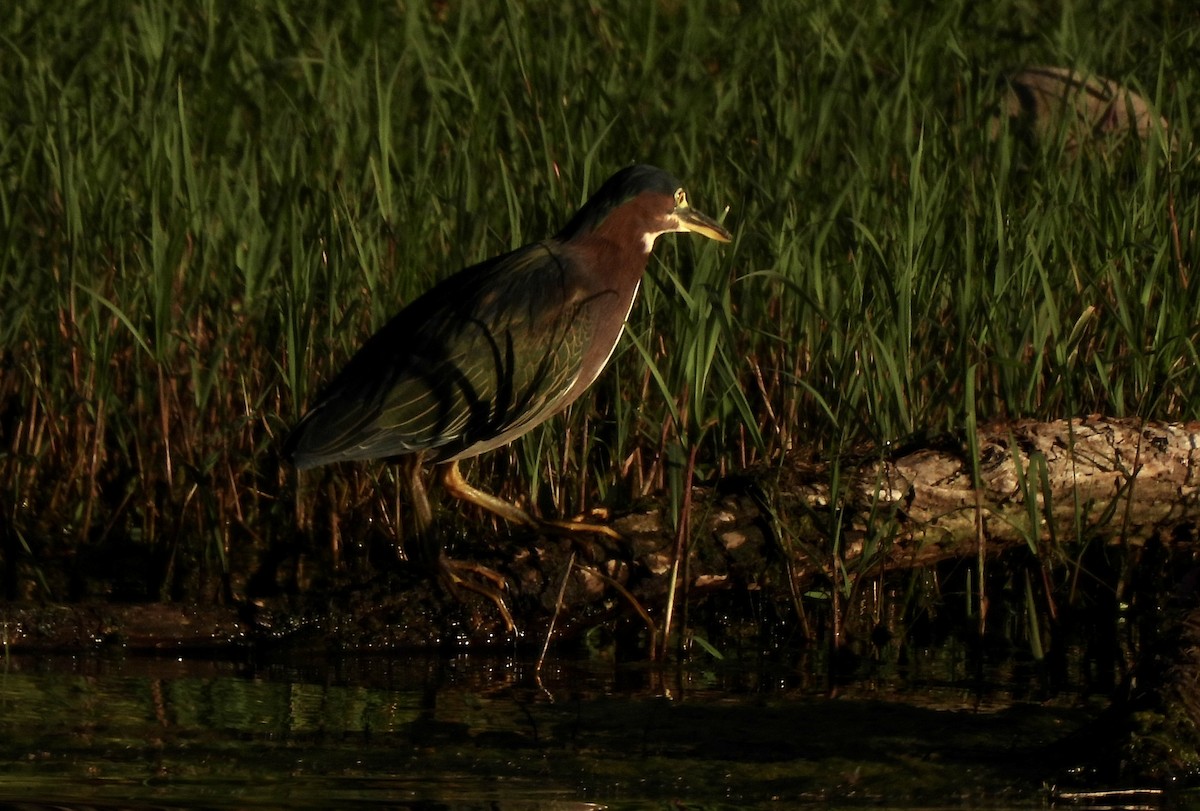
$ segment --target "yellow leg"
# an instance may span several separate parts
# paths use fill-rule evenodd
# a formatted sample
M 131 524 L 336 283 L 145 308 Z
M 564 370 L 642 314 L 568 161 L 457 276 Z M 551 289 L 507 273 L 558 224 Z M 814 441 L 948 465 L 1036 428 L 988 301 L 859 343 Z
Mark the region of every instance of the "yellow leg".
M 434 565 L 440 582 L 451 595 L 457 597 L 462 589 L 477 593 L 494 603 L 510 634 L 515 630 L 515 624 L 501 592 L 507 587 L 506 579 L 495 571 L 475 563 L 456 561 L 446 556 L 432 530 L 433 515 L 422 476 L 423 468 L 421 454 L 414 454 L 401 461 L 403 474 L 407 481 L 414 517 L 416 544 L 407 550 L 410 559 L 418 559 Z
M 474 487 L 466 482 L 459 469 L 457 461 L 452 461 L 443 465 L 442 474 L 443 485 L 447 491 L 457 498 L 476 505 L 505 519 L 510 522 L 561 534 L 582 533 L 602 534 L 620 540 L 620 534 L 610 527 L 600 524 L 593 524 L 578 520 L 558 520 L 542 521 L 536 520 L 523 510 L 511 503 Z
M 442 481 L 445 488 L 450 494 L 459 499 L 476 505 L 503 518 L 507 521 L 532 527 L 536 527 L 538 523 L 524 511 L 513 504 L 476 488 L 467 483 L 463 477 L 456 461 L 452 461 L 442 466 Z
M 418 453 L 402 459 L 403 472 L 407 476 L 409 492 L 415 516 L 415 523 L 418 535 L 425 535 L 428 531 L 433 522 L 432 513 L 422 475 L 422 468 L 423 454 Z
M 454 497 L 480 507 L 512 523 L 562 535 L 581 533 L 602 534 L 620 540 L 620 534 L 608 526 L 578 521 L 538 521 L 515 505 L 472 486 L 464 480 L 456 460 L 442 465 L 441 476 L 443 486 Z M 467 589 L 487 598 L 494 603 L 510 633 L 515 630 L 515 624 L 504 600 L 503 592 L 508 586 L 506 579 L 494 570 L 475 563 L 453 560 L 439 550 L 437 561 L 439 576 L 447 590 L 454 594 L 460 589 Z M 420 460 L 418 459 L 411 472 L 414 507 L 420 526 L 427 528 L 432 522 L 432 515 L 420 476 Z

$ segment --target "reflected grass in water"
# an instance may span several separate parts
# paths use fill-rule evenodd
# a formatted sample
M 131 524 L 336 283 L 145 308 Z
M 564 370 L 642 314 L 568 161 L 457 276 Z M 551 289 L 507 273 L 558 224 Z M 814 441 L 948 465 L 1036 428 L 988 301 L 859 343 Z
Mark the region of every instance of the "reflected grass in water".
M 896 805 L 931 801 L 987 805 L 999 798 L 1033 807 L 1042 803 L 1036 752 L 1089 717 L 1087 702 L 1074 695 L 1048 703 L 1013 702 L 1000 693 L 979 694 L 958 672 L 944 672 L 939 683 L 906 681 L 894 675 L 847 684 L 836 699 L 829 698 L 820 675 L 795 664 L 699 669 L 601 666 L 570 661 L 551 662 L 538 681 L 530 663 L 465 657 L 458 659 L 358 659 L 336 662 L 287 662 L 255 667 L 224 662 L 197 662 L 13 659 L 0 688 L 0 799 L 202 804 L 332 806 L 357 802 L 558 807 L 563 803 L 601 803 L 613 808 L 641 803 L 752 807 L 802 802 Z

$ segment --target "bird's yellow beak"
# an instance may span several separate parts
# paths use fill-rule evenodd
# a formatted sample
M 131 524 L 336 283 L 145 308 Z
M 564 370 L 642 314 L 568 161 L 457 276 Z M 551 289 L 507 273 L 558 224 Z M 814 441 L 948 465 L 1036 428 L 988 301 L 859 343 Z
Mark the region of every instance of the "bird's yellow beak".
M 674 210 L 674 214 L 678 221 L 681 230 L 697 233 L 714 240 L 727 243 L 731 241 L 732 234 L 712 218 L 690 207 L 681 189 L 676 196 L 676 206 Z

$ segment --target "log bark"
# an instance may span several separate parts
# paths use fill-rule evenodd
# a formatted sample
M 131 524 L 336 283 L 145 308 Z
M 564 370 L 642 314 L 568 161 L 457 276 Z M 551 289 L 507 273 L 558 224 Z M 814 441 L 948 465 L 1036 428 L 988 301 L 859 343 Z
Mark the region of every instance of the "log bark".
M 801 578 L 830 573 L 830 547 L 818 539 L 838 537 L 840 565 L 870 561 L 886 568 L 924 566 L 948 558 L 992 554 L 1023 544 L 1036 551 L 1098 539 L 1107 543 L 1141 545 L 1154 536 L 1168 542 L 1194 538 L 1200 509 L 1197 466 L 1200 462 L 1200 423 L 1170 423 L 1092 417 L 1048 422 L 1020 421 L 985 425 L 978 431 L 974 451 L 967 441 L 944 440 L 892 454 L 880 453 L 830 464 L 791 457 L 775 468 L 748 472 L 694 493 L 693 537 L 709 536 L 728 552 L 772 533 L 795 540 L 794 573 Z M 645 542 L 673 534 L 663 520 L 664 506 L 616 520 L 617 531 Z

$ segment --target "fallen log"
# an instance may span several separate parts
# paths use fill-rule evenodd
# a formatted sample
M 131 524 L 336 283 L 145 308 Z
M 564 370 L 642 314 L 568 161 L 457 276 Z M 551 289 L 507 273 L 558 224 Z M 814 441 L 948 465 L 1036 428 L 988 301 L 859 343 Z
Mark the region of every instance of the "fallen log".
M 1197 466 L 1200 462 L 1200 424 L 1091 417 L 1050 422 L 1018 421 L 984 425 L 973 442 L 943 439 L 899 452 L 885 450 L 832 464 L 792 457 L 775 466 L 738 475 L 693 493 L 692 538 L 709 537 L 729 552 L 775 531 L 798 540 L 793 572 L 802 579 L 830 573 L 830 545 L 819 541 L 837 536 L 839 560 L 846 565 L 867 559 L 887 568 L 923 566 L 948 558 L 993 554 L 1021 544 L 1036 552 L 1093 540 L 1137 546 L 1154 537 L 1168 540 L 1194 538 L 1200 509 Z M 663 520 L 667 508 L 661 504 L 614 521 L 618 531 L 653 547 L 652 538 L 673 537 L 674 530 Z M 698 578 L 713 575 L 693 569 Z

